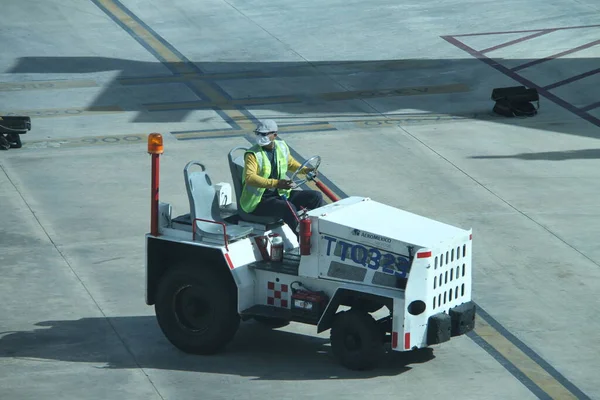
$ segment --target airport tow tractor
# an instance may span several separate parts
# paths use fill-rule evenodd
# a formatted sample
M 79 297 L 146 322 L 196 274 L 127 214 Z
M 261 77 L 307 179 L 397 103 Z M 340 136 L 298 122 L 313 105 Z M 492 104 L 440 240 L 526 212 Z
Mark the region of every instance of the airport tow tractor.
M 471 300 L 472 278 L 472 231 L 458 228 L 374 201 L 368 197 L 352 196 L 339 200 L 309 172 L 303 180 L 296 171 L 291 178 L 298 185 L 311 180 L 333 201 L 320 208 L 299 213 L 299 232 L 298 236 L 281 220 L 245 214 L 237 205 L 241 196 L 244 147 L 233 148 L 228 157 L 237 202 L 232 201 L 231 185 L 225 181 L 213 185 L 204 165 L 196 161 L 187 162 L 183 171 L 190 207 L 189 213 L 173 217 L 171 204 L 159 201 L 159 158 L 164 149 L 162 135 L 153 133 L 148 136 L 148 151 L 152 158 L 151 191 L 151 232 L 146 234 L 146 305 L 154 305 L 158 324 L 166 337 L 177 349 L 194 354 L 213 354 L 222 350 L 233 339 L 241 321 L 252 319 L 277 327 L 293 322 L 315 325 L 317 334 L 330 329 L 332 351 L 341 364 L 350 369 L 359 370 L 374 368 L 387 347 L 394 351 L 409 351 L 442 343 L 474 329 L 475 305 Z M 315 156 L 303 163 L 302 167 L 320 164 L 320 156 Z M 385 307 L 390 314 L 376 320 L 372 314 Z

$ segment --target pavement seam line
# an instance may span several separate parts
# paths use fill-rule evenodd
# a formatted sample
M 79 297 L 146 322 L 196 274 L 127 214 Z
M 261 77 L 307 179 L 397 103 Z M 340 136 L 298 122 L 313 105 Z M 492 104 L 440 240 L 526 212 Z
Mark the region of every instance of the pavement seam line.
M 577 3 L 585 7 L 587 7 L 593 9 L 595 11 L 600 11 L 600 8 L 597 8 L 592 5 L 584 3 L 579 0 L 573 0 Z
M 144 369 L 143 369 L 135 356 L 129 348 L 110 320 L 91 293 L 83 281 L 77 273 L 67 258 L 59 248 L 45 228 L 23 195 L 9 175 L 3 165 L 0 163 L 0 168 L 23 202 L 27 207 L 27 208 L 51 243 L 54 248 L 69 268 L 71 272 L 76 278 L 89 296 L 115 334 L 134 361 L 137 366 L 147 378 L 150 383 L 158 395 L 163 400 L 165 400 Z
M 496 193 L 462 169 L 418 138 L 403 127 L 398 125 L 399 128 L 415 140 L 417 141 L 451 165 L 456 169 L 501 201 L 518 213 L 543 229 L 564 244 L 589 261 L 600 268 L 600 264 L 569 243 L 558 235 L 545 226 L 514 206 L 509 202 Z

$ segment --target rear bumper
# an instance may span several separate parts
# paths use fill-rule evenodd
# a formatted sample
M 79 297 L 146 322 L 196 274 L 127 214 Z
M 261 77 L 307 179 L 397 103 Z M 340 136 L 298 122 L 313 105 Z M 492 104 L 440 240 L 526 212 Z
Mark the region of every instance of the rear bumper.
M 448 313 L 439 313 L 432 316 L 428 319 L 427 338 L 427 345 L 439 344 L 448 341 L 453 337 L 462 335 L 474 329 L 474 325 L 476 310 L 475 302 L 470 301 L 450 309 Z

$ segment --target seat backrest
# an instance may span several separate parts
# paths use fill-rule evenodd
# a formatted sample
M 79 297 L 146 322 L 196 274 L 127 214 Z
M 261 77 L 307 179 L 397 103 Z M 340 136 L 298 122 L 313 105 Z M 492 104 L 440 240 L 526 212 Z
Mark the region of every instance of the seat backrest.
M 239 201 L 242 191 L 242 177 L 244 169 L 244 156 L 248 148 L 240 146 L 234 148 L 229 152 L 228 156 L 230 171 L 232 179 L 234 186 L 235 195 L 237 204 L 239 205 Z M 240 154 L 236 156 L 234 152 L 239 151 Z
M 220 215 L 219 204 L 216 191 L 209 176 L 206 172 L 204 165 L 196 161 L 190 161 L 184 168 L 184 177 L 190 205 L 190 215 L 193 223 L 195 218 L 213 221 L 224 222 Z M 211 234 L 223 234 L 223 227 L 218 224 L 199 221 L 195 221 L 198 234 L 204 233 Z M 192 165 L 197 165 L 201 167 L 203 171 L 190 172 L 189 170 Z

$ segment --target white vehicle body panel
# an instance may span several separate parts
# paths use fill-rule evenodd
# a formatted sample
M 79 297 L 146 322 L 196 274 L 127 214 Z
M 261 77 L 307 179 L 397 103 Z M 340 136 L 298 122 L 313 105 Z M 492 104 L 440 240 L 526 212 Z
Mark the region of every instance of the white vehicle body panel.
M 464 230 L 435 220 L 402 210 L 374 201 L 367 197 L 360 197 L 354 196 L 339 201 L 333 206 L 318 209 L 308 213 L 319 217 L 320 231 L 338 235 L 346 239 L 350 239 L 356 235 L 355 229 L 360 231 L 360 241 L 378 247 L 389 249 L 396 249 L 400 246 L 410 244 L 417 247 L 434 247 L 450 238 L 463 234 Z
M 425 347 L 427 342 L 426 337 L 429 317 L 442 312 L 447 313 L 452 308 L 471 301 L 471 281 L 472 277 L 471 264 L 472 234 L 470 229 L 430 249 L 432 255 L 427 258 L 414 258 L 412 269 L 411 278 L 406 289 L 406 304 L 419 300 L 425 302 L 426 307 L 425 312 L 419 315 L 412 315 L 407 312 L 404 317 L 404 332 L 410 332 L 410 346 L 407 350 L 413 347 Z
M 159 203 L 159 239 L 195 246 L 220 250 L 238 288 L 238 309 L 240 313 L 257 305 L 291 309 L 292 285 L 299 283 L 312 291 L 323 291 L 332 301 L 341 289 L 376 295 L 392 299 L 393 309 L 392 321 L 393 351 L 403 351 L 427 346 L 427 329 L 430 316 L 440 313 L 448 313 L 450 309 L 471 300 L 471 232 L 379 203 L 368 198 L 353 196 L 308 212 L 312 231 L 310 254 L 301 256 L 297 275 L 259 269 L 250 265 L 263 259 L 255 237 L 275 233 L 284 237 L 284 248 L 286 252 L 297 249 L 299 244 L 295 235 L 286 224 L 264 232 L 258 224 L 251 236 L 223 245 L 193 239 L 192 226 L 173 222 L 169 203 Z M 426 310 L 417 316 L 406 311 L 408 305 L 416 301 L 424 301 Z M 227 185 L 221 185 L 220 190 L 220 203 L 228 203 L 230 196 Z M 148 272 L 146 271 L 146 299 L 148 299 Z

